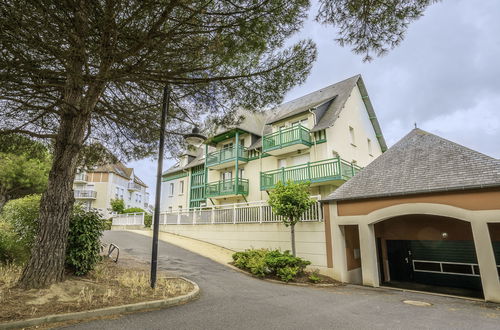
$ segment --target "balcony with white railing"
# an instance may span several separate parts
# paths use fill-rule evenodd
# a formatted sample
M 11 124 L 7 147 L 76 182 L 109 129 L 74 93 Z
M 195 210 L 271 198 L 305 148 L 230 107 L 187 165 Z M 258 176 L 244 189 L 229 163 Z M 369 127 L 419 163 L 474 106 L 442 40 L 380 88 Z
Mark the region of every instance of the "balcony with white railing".
M 94 190 L 74 190 L 74 198 L 77 199 L 96 199 L 97 192 Z
M 141 190 L 141 186 L 138 184 L 134 182 L 129 182 L 128 185 L 128 190 L 131 191 L 139 191 Z
M 87 175 L 84 173 L 77 173 L 74 180 L 75 183 L 84 183 L 88 182 L 88 175 Z

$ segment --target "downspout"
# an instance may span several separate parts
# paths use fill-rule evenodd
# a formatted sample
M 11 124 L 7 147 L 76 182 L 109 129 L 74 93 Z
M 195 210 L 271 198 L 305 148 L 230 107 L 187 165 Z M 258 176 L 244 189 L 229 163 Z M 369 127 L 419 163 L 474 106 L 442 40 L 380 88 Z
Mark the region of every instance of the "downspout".
M 315 157 L 315 161 L 318 161 L 317 148 L 316 138 L 315 137 L 313 132 L 314 142 L 314 147 Z M 312 114 L 314 121 L 314 127 L 317 124 L 316 115 L 313 110 L 316 108 L 311 108 L 307 110 Z

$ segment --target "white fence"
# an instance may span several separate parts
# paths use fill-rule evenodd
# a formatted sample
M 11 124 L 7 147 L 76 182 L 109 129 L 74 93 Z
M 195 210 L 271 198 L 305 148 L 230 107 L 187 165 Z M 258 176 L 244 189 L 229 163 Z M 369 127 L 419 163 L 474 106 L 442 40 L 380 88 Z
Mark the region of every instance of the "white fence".
M 264 202 L 251 202 L 247 203 L 242 203 L 198 208 L 193 210 L 166 212 L 160 213 L 160 220 L 159 224 L 163 225 L 174 224 L 178 225 L 215 224 L 230 224 L 253 223 L 274 223 L 281 222 L 282 218 L 273 213 L 271 207 Z M 315 202 L 310 209 L 302 217 L 299 221 L 306 222 L 316 222 L 323 221 L 323 214 L 320 202 Z
M 113 216 L 112 219 L 112 225 L 115 226 L 144 226 L 144 212 L 139 212 L 141 213 L 136 213 L 118 214 Z

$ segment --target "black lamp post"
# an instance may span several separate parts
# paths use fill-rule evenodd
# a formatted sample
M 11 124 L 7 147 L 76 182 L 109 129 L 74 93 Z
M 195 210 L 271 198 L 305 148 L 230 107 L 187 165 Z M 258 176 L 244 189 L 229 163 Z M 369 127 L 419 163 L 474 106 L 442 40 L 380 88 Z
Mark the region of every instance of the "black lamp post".
M 169 109 L 170 90 L 168 85 L 165 85 L 163 93 L 162 110 L 160 125 L 160 138 L 158 159 L 157 172 L 156 188 L 155 205 L 153 227 L 152 255 L 151 262 L 151 272 L 150 283 L 152 288 L 155 288 L 157 277 L 157 268 L 158 246 L 160 208 L 161 192 L 161 178 L 163 170 L 164 143 L 165 137 L 165 127 Z M 206 137 L 200 134 L 198 127 L 195 126 L 190 134 L 184 134 L 184 138 L 188 144 L 198 147 L 206 140 Z
M 152 254 L 151 263 L 151 272 L 150 283 L 152 288 L 155 288 L 156 284 L 157 274 L 158 241 L 159 229 L 160 204 L 161 192 L 161 179 L 163 168 L 164 145 L 165 135 L 165 128 L 169 107 L 170 90 L 168 84 L 164 86 L 163 94 L 162 109 L 160 125 L 160 137 L 157 169 L 156 188 L 153 228 Z

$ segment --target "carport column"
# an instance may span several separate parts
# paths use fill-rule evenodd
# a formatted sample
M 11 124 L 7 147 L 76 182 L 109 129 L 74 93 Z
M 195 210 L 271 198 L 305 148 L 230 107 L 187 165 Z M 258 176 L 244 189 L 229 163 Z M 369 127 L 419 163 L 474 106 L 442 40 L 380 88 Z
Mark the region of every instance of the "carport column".
M 491 237 L 489 231 L 487 222 L 471 221 L 471 223 L 478 263 L 481 275 L 481 279 L 485 300 L 500 303 L 500 283 L 499 276 L 496 265 L 495 258 L 491 241 Z
M 377 261 L 376 244 L 374 229 L 374 225 L 363 224 L 359 224 L 360 245 L 362 276 L 363 285 L 378 287 L 379 285 L 379 277 Z
M 344 232 L 342 227 L 333 222 L 331 225 L 332 238 L 333 252 L 333 274 L 335 279 L 341 282 L 345 282 L 348 280 L 346 252 L 346 246 Z

